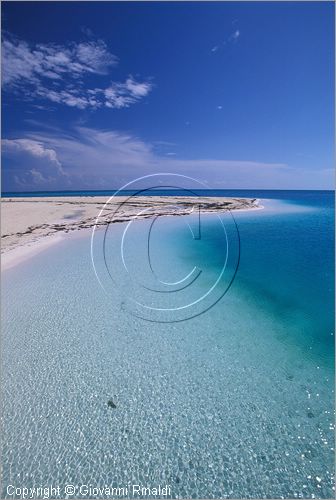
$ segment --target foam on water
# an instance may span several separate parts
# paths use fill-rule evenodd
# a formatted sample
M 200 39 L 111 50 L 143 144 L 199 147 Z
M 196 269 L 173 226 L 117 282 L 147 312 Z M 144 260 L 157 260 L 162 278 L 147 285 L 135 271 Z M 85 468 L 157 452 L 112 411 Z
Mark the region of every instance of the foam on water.
M 171 497 L 214 498 L 256 498 L 331 497 L 333 464 L 333 240 L 331 207 L 263 201 L 266 210 L 236 214 L 241 240 L 241 260 L 235 281 L 223 299 L 207 313 L 183 323 L 149 323 L 124 311 L 126 289 L 109 287 L 107 295 L 96 280 L 91 265 L 89 236 L 70 237 L 29 261 L 5 272 L 3 278 L 3 388 L 4 394 L 3 497 L 8 484 L 23 486 L 80 484 L 121 487 L 136 483 L 151 487 L 171 485 Z M 219 240 L 215 215 L 208 215 L 203 218 L 204 233 L 196 248 L 181 218 L 166 218 L 153 245 L 153 263 L 163 279 L 177 279 L 203 258 L 210 266 L 210 273 L 198 287 L 205 287 L 221 265 L 223 249 Z M 141 221 L 129 235 L 129 246 L 139 247 L 139 236 L 144 226 Z M 138 265 L 135 257 L 134 266 L 140 280 L 146 280 L 148 269 Z M 113 228 L 117 235 L 123 228 L 119 225 Z M 117 408 L 107 406 L 111 398 Z

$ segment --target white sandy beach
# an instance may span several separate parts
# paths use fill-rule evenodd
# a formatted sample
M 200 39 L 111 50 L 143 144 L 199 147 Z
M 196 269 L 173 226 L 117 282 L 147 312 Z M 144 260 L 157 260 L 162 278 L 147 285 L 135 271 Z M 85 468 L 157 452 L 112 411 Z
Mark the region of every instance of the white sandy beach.
M 97 218 L 100 214 L 98 225 L 104 225 L 117 222 L 125 222 L 134 218 L 141 219 L 157 216 L 186 215 L 199 210 L 203 213 L 208 212 L 223 212 L 229 210 L 246 210 L 262 208 L 257 199 L 237 198 L 205 197 L 140 197 L 118 197 L 110 198 L 106 197 L 45 197 L 23 198 L 3 198 L 1 214 L 1 264 L 2 270 L 7 269 L 26 259 L 62 239 L 67 233 L 92 228 L 97 222 Z

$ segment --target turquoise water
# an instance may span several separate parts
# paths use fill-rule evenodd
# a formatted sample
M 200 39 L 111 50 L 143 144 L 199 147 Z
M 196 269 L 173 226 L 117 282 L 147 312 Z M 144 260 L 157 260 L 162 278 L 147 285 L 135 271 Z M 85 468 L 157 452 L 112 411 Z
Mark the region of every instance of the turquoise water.
M 95 264 L 105 290 L 100 286 L 93 271 L 90 252 L 90 235 L 83 233 L 67 239 L 24 263 L 3 273 L 3 353 L 3 496 L 7 498 L 6 487 L 10 484 L 18 486 L 81 485 L 125 487 L 134 483 L 149 487 L 170 485 L 172 498 L 329 498 L 333 496 L 334 442 L 334 381 L 333 196 L 328 193 L 288 193 L 261 201 L 266 209 L 235 214 L 240 240 L 240 257 L 235 228 L 231 220 L 224 219 L 230 245 L 225 275 L 214 291 L 196 306 L 197 316 L 187 321 L 162 323 L 145 321 L 137 316 L 145 312 L 133 299 L 151 307 L 176 309 L 188 299 L 190 303 L 211 288 L 226 260 L 226 247 L 220 224 L 215 214 L 202 216 L 202 238 L 194 241 L 186 223 L 197 230 L 197 217 L 162 218 L 154 228 L 151 242 L 152 266 L 162 281 L 178 281 L 195 267 L 202 270 L 200 278 L 181 292 L 161 294 L 142 289 L 139 282 L 152 286 L 146 255 L 146 234 L 149 222 L 138 222 L 130 227 L 125 238 L 125 259 L 130 273 L 126 276 L 118 252 L 124 225 L 113 225 L 108 232 L 105 257 L 112 276 L 106 274 L 101 254 L 104 231 L 99 231 L 95 244 Z M 235 271 L 239 256 L 239 267 L 231 286 L 220 301 L 203 314 L 199 314 L 205 300 L 207 307 L 225 292 Z M 166 313 L 149 310 L 148 315 L 158 322 Z M 107 406 L 111 398 L 117 408 Z M 77 491 L 75 498 L 86 498 Z

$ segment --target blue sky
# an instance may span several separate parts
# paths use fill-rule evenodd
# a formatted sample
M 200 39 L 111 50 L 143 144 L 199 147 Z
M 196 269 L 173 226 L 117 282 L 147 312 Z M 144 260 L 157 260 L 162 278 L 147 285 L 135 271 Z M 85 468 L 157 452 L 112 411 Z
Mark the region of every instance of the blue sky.
M 147 2 L 4 2 L 2 6 L 2 59 L 3 67 L 2 98 L 2 190 L 11 191 L 73 189 L 114 189 L 139 176 L 160 172 L 173 172 L 193 176 L 212 188 L 265 189 L 333 189 L 334 31 L 334 2 Z

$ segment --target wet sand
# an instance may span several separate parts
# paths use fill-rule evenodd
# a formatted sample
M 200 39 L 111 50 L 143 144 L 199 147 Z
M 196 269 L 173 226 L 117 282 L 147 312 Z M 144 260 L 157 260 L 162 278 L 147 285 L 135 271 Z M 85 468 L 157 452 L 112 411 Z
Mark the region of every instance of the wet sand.
M 229 210 L 246 210 L 262 208 L 257 199 L 239 198 L 205 197 L 161 197 L 157 196 L 147 197 L 139 196 L 125 197 L 120 196 L 111 198 L 105 197 L 58 197 L 2 198 L 1 223 L 1 237 L 2 269 L 12 267 L 16 263 L 56 242 L 70 232 L 93 228 L 96 224 L 102 226 L 110 223 L 125 222 L 134 219 L 140 219 L 158 216 L 186 215 L 196 211 L 204 212 L 223 212 Z

